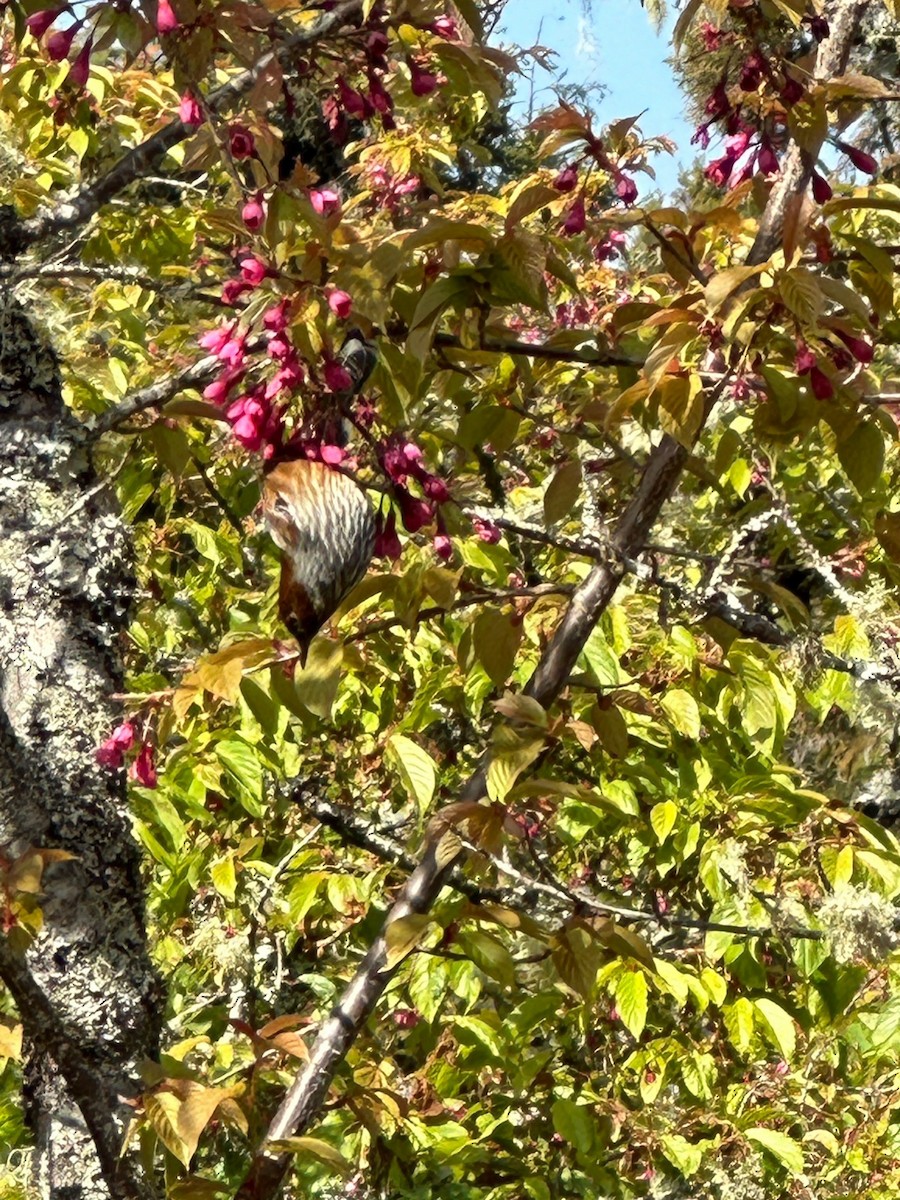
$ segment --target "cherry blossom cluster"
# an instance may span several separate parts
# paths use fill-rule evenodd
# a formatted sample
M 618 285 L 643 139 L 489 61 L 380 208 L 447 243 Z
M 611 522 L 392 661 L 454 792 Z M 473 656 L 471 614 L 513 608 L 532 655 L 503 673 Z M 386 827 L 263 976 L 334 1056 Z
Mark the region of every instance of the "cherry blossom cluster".
M 569 163 L 558 172 L 551 185 L 562 194 L 573 193 L 578 186 L 581 172 L 586 162 L 591 167 L 596 165 L 611 175 L 615 182 L 615 194 L 627 206 L 633 205 L 638 197 L 638 190 L 634 179 L 628 175 L 607 156 L 602 140 L 589 133 L 586 137 L 588 149 L 577 161 Z M 587 172 L 584 183 L 563 216 L 561 232 L 567 235 L 574 235 L 583 232 L 587 223 L 589 197 L 586 196 Z
M 154 761 L 154 751 L 151 741 L 139 739 L 135 723 L 125 719 L 95 751 L 95 759 L 98 764 L 109 770 L 117 770 L 122 768 L 125 762 L 126 753 L 137 745 L 137 752 L 131 762 L 128 773 L 129 778 L 143 787 L 152 788 L 157 787 L 157 774 Z

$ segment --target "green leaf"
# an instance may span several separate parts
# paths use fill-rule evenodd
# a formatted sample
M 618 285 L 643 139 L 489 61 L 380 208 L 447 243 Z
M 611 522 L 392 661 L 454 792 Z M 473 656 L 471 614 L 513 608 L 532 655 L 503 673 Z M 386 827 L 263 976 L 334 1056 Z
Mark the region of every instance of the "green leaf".
M 480 970 L 506 987 L 513 987 L 516 983 L 514 962 L 508 949 L 500 942 L 489 934 L 476 930 L 468 930 L 459 934 L 456 943 L 460 951 L 468 956 Z
M 402 734 L 392 734 L 387 746 L 389 754 L 395 763 L 402 780 L 410 796 L 416 803 L 420 813 L 425 814 L 430 807 L 435 792 L 437 781 L 437 767 L 430 755 L 416 743 Z
M 265 814 L 262 805 L 263 772 L 259 758 L 255 750 L 247 742 L 235 737 L 231 737 L 218 742 L 214 750 L 220 762 L 237 785 L 238 798 L 245 809 L 253 816 L 261 817 Z
M 790 1061 L 793 1056 L 796 1046 L 796 1032 L 793 1018 L 782 1008 L 773 1001 L 767 998 L 762 998 L 753 1001 L 754 1007 L 762 1019 L 763 1027 L 786 1061 Z
M 428 930 L 436 925 L 430 915 L 413 913 L 390 922 L 385 933 L 386 955 L 386 968 L 391 969 L 414 950 L 423 940 Z
M 343 656 L 342 644 L 325 637 L 316 637 L 310 645 L 305 668 L 295 671 L 294 682 L 296 695 L 305 708 L 312 714 L 326 719 L 330 718 L 341 680 Z
M 489 608 L 476 618 L 473 628 L 473 646 L 476 656 L 495 686 L 500 687 L 506 683 L 513 670 L 522 637 L 522 622 L 514 623 L 511 616 Z
M 335 1147 L 321 1139 L 307 1136 L 297 1136 L 265 1142 L 265 1148 L 273 1152 L 308 1156 L 322 1163 L 344 1178 L 348 1177 L 354 1173 L 354 1167 Z
M 617 981 L 615 994 L 616 1006 L 622 1021 L 635 1038 L 639 1038 L 645 1026 L 648 1008 L 648 985 L 643 971 L 637 969 L 623 972 Z
M 666 1157 L 684 1176 L 689 1177 L 697 1173 L 702 1163 L 703 1155 L 703 1147 L 691 1143 L 680 1134 L 670 1134 L 661 1137 L 661 1148 Z
M 594 1147 L 598 1131 L 596 1116 L 591 1109 L 570 1099 L 560 1098 L 553 1103 L 551 1113 L 554 1129 L 563 1139 L 583 1154 L 589 1155 Z
M 672 800 L 666 800 L 655 805 L 651 811 L 650 816 L 651 825 L 660 843 L 665 842 L 674 827 L 678 813 L 677 805 Z
M 754 1008 L 752 1002 L 745 997 L 739 997 L 734 1003 L 724 1008 L 723 1013 L 724 1020 L 729 1039 L 734 1047 L 741 1053 L 746 1053 L 751 1044 L 754 1028 Z
M 233 855 L 228 855 L 213 863 L 210 868 L 210 877 L 217 892 L 228 902 L 234 902 L 236 891 L 236 875 Z
M 700 736 L 701 728 L 701 718 L 698 704 L 694 697 L 688 692 L 682 689 L 668 689 L 660 701 L 660 706 L 669 718 L 677 732 L 686 737 L 696 740 Z
M 544 520 L 549 525 L 553 525 L 569 516 L 577 501 L 581 491 L 582 469 L 580 460 L 572 459 L 557 470 L 549 484 L 544 495 Z
M 876 487 L 880 480 L 884 466 L 885 452 L 883 432 L 874 421 L 861 421 L 848 437 L 838 442 L 837 450 L 839 459 L 850 480 L 862 496 L 869 493 Z
M 804 1168 L 804 1157 L 801 1145 L 791 1137 L 778 1131 L 758 1126 L 745 1130 L 745 1137 L 771 1154 L 793 1175 L 800 1175 Z

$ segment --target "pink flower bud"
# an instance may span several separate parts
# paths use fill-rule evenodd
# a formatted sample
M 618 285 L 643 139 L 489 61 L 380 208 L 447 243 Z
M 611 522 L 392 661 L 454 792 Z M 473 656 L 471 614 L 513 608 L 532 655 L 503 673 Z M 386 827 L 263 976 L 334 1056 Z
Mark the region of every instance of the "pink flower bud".
M 179 22 L 170 2 L 170 0 L 158 0 L 156 25 L 157 31 L 161 34 L 165 34 L 173 32 L 179 27 Z
M 256 196 L 247 201 L 243 206 L 241 212 L 241 218 L 247 229 L 251 231 L 256 231 L 263 225 L 265 218 L 265 211 L 262 200 L 262 193 L 258 192 Z
M 230 323 L 226 325 L 221 325 L 202 334 L 198 339 L 199 346 L 216 355 L 231 337 L 234 329 L 234 324 Z
M 423 490 L 427 498 L 438 504 L 442 504 L 450 501 L 450 494 L 445 482 L 437 476 L 433 475 L 427 475 L 423 483 Z
M 47 40 L 45 48 L 48 56 L 52 61 L 61 61 L 68 57 L 72 43 L 82 23 L 78 22 L 64 31 L 58 31 L 52 34 Z
M 88 38 L 78 55 L 72 63 L 67 76 L 67 82 L 78 88 L 83 88 L 89 78 L 91 55 L 93 44 L 93 38 Z
M 446 533 L 438 532 L 433 539 L 433 548 L 437 557 L 446 562 L 452 558 L 452 543 L 450 538 Z
M 321 216 L 329 216 L 340 208 L 340 198 L 337 192 L 329 188 L 310 189 L 309 198 L 314 211 Z
M 373 31 L 368 35 L 365 45 L 366 55 L 373 60 L 379 60 L 383 59 L 389 47 L 389 40 L 386 34 L 380 31 Z
M 252 287 L 258 287 L 269 273 L 268 268 L 258 258 L 251 256 L 241 260 L 240 267 L 241 275 L 242 279 Z
M 786 76 L 784 85 L 781 91 L 780 96 L 781 102 L 786 108 L 790 108 L 802 100 L 805 94 L 805 90 L 802 84 L 797 80 L 791 76 Z
M 635 180 L 623 174 L 619 176 L 616 186 L 616 193 L 623 202 L 630 205 L 636 201 L 638 195 L 638 191 Z
M 823 204 L 832 198 L 833 191 L 829 183 L 823 176 L 816 171 L 812 172 L 812 192 L 816 203 Z
M 427 26 L 428 30 L 438 36 L 447 40 L 459 40 L 459 33 L 454 17 L 444 14 L 437 18 Z
M 815 367 L 817 360 L 815 353 L 804 343 L 797 344 L 797 349 L 794 366 L 795 372 L 799 375 L 807 374 Z
M 585 204 L 583 196 L 579 196 L 573 203 L 567 212 L 566 217 L 562 226 L 562 231 L 569 235 L 574 235 L 580 233 L 584 230 L 586 222 L 586 217 Z
M 577 166 L 573 164 L 569 164 L 560 171 L 555 178 L 552 185 L 555 189 L 563 193 L 567 193 L 571 191 L 576 187 L 578 180 L 578 171 Z
M 203 120 L 202 112 L 199 104 L 196 98 L 189 92 L 185 92 L 181 98 L 178 109 L 179 117 L 185 125 L 198 126 L 202 124 Z
M 248 291 L 252 290 L 252 286 L 241 279 L 230 279 L 224 284 L 222 290 L 222 299 L 223 303 L 229 306 L 235 306 L 240 298 Z
M 757 165 L 760 172 L 766 176 L 771 176 L 779 173 L 779 164 L 778 159 L 770 143 L 764 140 L 761 145 L 757 158 Z
M 338 289 L 331 289 L 328 294 L 328 305 L 331 311 L 341 320 L 347 319 L 351 313 L 353 304 L 352 297 L 345 291 Z
M 348 370 L 334 359 L 327 359 L 323 371 L 325 382 L 328 388 L 333 392 L 339 393 L 352 391 L 353 385 L 353 380 Z
M 366 102 L 362 94 L 348 85 L 342 76 L 338 78 L 339 101 L 340 106 L 349 116 L 363 119 L 368 115 Z
M 244 125 L 236 124 L 231 126 L 229 131 L 230 143 L 230 150 L 233 157 L 238 160 L 248 159 L 255 155 L 255 142 L 252 134 Z
M 500 541 L 502 535 L 500 529 L 492 522 L 488 520 L 477 517 L 473 519 L 473 528 L 478 538 L 482 541 L 489 544 L 494 544 Z
M 271 332 L 280 332 L 284 331 L 287 325 L 287 317 L 288 303 L 285 299 L 269 309 L 263 314 L 262 323 L 265 329 Z
M 133 762 L 129 770 L 129 778 L 141 786 L 152 789 L 157 786 L 157 774 L 153 760 L 153 750 L 150 744 L 146 742 L 141 745 L 137 758 Z
M 813 393 L 818 400 L 823 401 L 833 398 L 834 393 L 834 388 L 830 380 L 818 366 L 814 366 L 809 373 L 810 382 Z
M 225 372 L 217 379 L 208 385 L 203 391 L 203 397 L 212 403 L 223 404 L 227 399 L 230 390 L 240 382 L 245 372 L 241 369 L 232 369 Z
M 864 364 L 868 364 L 872 362 L 874 355 L 874 348 L 870 343 L 861 338 L 838 329 L 834 329 L 835 333 L 845 345 L 854 359 Z
M 26 18 L 26 27 L 36 39 L 40 39 L 65 9 L 61 7 L 38 10 Z
M 432 505 L 424 500 L 415 497 L 404 489 L 398 489 L 397 498 L 403 524 L 409 533 L 413 533 L 430 523 L 434 515 Z
M 414 96 L 423 97 L 432 93 L 439 87 L 439 81 L 436 75 L 425 70 L 414 61 L 410 60 L 409 64 L 411 75 L 411 89 Z
M 379 516 L 379 526 L 376 536 L 374 553 L 378 556 L 396 560 L 401 556 L 402 546 L 396 531 L 396 515 L 392 509 L 384 520 Z
M 870 175 L 876 175 L 878 170 L 877 163 L 873 156 L 852 145 L 839 141 L 835 144 L 847 157 L 855 168 Z

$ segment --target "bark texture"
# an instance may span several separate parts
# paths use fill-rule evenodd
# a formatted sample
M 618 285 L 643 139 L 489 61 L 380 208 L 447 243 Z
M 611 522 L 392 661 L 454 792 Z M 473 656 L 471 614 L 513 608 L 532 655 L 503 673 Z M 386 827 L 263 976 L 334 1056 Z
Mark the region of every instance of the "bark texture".
M 76 1200 L 135 1193 L 128 1170 L 112 1153 L 121 1143 L 128 1112 L 121 1098 L 134 1092 L 135 1062 L 157 1048 L 157 987 L 147 953 L 138 855 L 125 805 L 124 778 L 99 768 L 93 749 L 119 719 L 108 697 L 121 689 L 121 645 L 132 587 L 127 541 L 112 498 L 93 473 L 83 430 L 62 403 L 56 361 L 21 308 L 8 298 L 0 303 L 0 850 L 8 860 L 30 848 L 67 850 L 75 858 L 46 867 L 42 885 L 43 928 L 16 969 L 42 990 L 58 1023 L 55 1030 L 10 976 L 9 958 L 0 973 L 18 1001 L 28 1041 L 27 1104 L 35 1139 L 33 1184 L 41 1195 Z M 99 1154 L 90 1130 L 106 1120 Z

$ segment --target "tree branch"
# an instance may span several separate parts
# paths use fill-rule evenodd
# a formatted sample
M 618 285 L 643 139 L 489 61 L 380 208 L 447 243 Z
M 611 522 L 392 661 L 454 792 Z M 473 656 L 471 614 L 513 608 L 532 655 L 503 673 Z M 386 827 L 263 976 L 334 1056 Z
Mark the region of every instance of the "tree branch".
M 169 151 L 195 131 L 195 127 L 176 119 L 121 158 L 107 173 L 72 197 L 38 213 L 35 217 L 20 223 L 15 233 L 15 248 L 18 253 L 32 245 L 60 232 L 84 224 L 105 204 L 135 181 L 157 170 Z M 276 60 L 289 65 L 298 49 L 312 44 L 338 29 L 351 17 L 359 13 L 362 7 L 361 0 L 343 0 L 328 12 L 324 12 L 302 30 L 292 36 L 279 47 L 261 57 L 255 64 L 215 91 L 207 98 L 207 108 L 214 114 L 225 110 L 249 91 Z
M 115 1200 L 152 1200 L 154 1192 L 142 1175 L 133 1169 L 133 1160 L 122 1154 L 123 1135 L 104 1097 L 104 1090 L 98 1076 L 80 1050 L 75 1037 L 66 1030 L 46 995 L 30 973 L 24 960 L 14 953 L 6 936 L 0 934 L 0 978 L 14 1000 L 26 1034 L 36 1047 L 51 1057 L 65 1080 L 69 1093 L 78 1105 L 96 1148 L 98 1161 L 111 1197 Z

